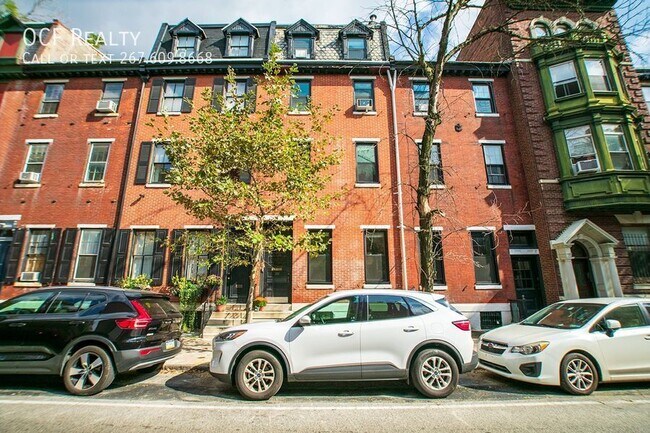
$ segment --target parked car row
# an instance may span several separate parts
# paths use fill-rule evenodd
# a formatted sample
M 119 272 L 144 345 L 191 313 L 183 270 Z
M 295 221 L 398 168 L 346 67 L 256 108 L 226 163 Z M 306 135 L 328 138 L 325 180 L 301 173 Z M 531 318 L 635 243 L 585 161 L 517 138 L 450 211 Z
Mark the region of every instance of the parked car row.
M 650 300 L 631 298 L 605 298 L 564 301 L 547 307 L 521 322 L 490 331 L 481 336 L 475 353 L 469 321 L 439 294 L 397 290 L 351 290 L 335 292 L 296 311 L 281 321 L 240 325 L 226 330 L 213 339 L 210 371 L 218 380 L 234 385 L 243 397 L 252 400 L 265 400 L 277 394 L 284 382 L 406 380 L 426 397 L 439 398 L 449 396 L 457 386 L 460 374 L 473 370 L 477 366 L 504 377 L 544 385 L 556 385 L 573 394 L 588 395 L 602 382 L 650 380 Z M 0 304 L 0 374 L 49 374 L 61 376 L 68 391 L 77 395 L 94 395 L 109 386 L 117 374 L 134 370 L 154 370 L 181 351 L 180 314 L 166 296 L 150 292 L 96 287 L 81 288 L 55 287 L 24 294 Z

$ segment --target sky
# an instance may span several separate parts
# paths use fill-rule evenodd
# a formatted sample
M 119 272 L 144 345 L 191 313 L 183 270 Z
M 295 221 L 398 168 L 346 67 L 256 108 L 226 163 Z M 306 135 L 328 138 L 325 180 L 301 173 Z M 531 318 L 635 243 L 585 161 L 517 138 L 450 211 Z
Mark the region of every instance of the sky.
M 162 22 L 177 23 L 186 18 L 198 24 L 213 23 L 229 23 L 241 17 L 251 22 L 267 22 L 272 20 L 286 24 L 295 22 L 302 18 L 313 24 L 345 24 L 356 18 L 366 22 L 381 0 L 39 0 L 43 3 L 37 8 L 33 17 L 43 20 L 59 19 L 66 26 L 79 29 L 83 32 L 103 33 L 108 43 L 101 51 L 119 56 L 124 53 L 138 57 L 149 55 L 154 40 Z M 643 35 L 628 39 L 628 45 L 642 56 L 633 56 L 636 65 L 650 65 L 650 30 Z M 470 29 L 476 14 L 461 17 L 457 25 L 455 39 L 463 40 Z M 628 0 L 618 2 L 637 5 L 637 11 L 650 8 L 650 0 Z M 22 11 L 29 11 L 37 0 L 16 0 Z

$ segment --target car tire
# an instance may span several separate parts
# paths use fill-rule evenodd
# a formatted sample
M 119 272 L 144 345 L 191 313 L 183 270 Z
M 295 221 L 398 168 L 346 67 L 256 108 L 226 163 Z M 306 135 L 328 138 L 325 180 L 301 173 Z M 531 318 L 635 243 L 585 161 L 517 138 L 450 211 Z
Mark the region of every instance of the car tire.
M 443 350 L 435 349 L 426 349 L 419 353 L 412 365 L 411 372 L 411 380 L 416 389 L 425 396 L 431 398 L 444 398 L 450 395 L 454 391 L 457 386 L 459 378 L 459 370 L 456 362 L 453 357 Z
M 252 400 L 267 400 L 276 394 L 282 386 L 284 379 L 284 375 L 282 366 L 278 359 L 272 354 L 263 350 L 254 350 L 244 355 L 237 365 L 235 372 L 235 385 L 238 391 L 245 399 Z
M 66 363 L 63 370 L 63 381 L 66 388 L 71 394 L 82 396 L 88 396 L 97 394 L 107 388 L 113 381 L 115 377 L 115 372 L 111 358 L 105 350 L 96 346 L 85 346 L 73 353 Z
M 597 388 L 599 380 L 599 376 L 598 371 L 593 362 L 586 356 L 579 353 L 570 353 L 563 358 L 560 367 L 560 384 L 562 389 L 570 394 L 579 395 L 588 395 L 594 392 Z

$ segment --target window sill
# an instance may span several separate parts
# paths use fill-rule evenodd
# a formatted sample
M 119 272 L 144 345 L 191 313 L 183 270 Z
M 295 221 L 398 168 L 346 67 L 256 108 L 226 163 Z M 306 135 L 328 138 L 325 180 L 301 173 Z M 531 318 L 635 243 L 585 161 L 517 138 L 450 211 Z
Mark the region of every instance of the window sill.
M 157 111 L 156 116 L 179 116 L 183 113 L 179 112 L 158 112 Z
M 494 185 L 488 184 L 487 187 L 489 189 L 512 189 L 512 186 L 510 185 Z
M 446 291 L 448 288 L 448 286 L 446 285 L 434 285 L 433 287 L 433 291 Z
M 145 183 L 145 188 L 162 189 L 171 187 L 171 184 L 167 184 L 147 183 L 146 185 Z
M 413 112 L 413 116 L 416 117 L 426 117 L 427 115 L 427 113 L 425 112 Z
M 381 188 L 381 184 L 379 183 L 355 183 L 355 188 Z
M 36 114 L 32 117 L 36 119 L 49 118 L 57 118 L 60 116 L 57 114 Z
M 498 113 L 476 113 L 476 117 L 491 117 L 496 118 L 500 117 L 500 114 Z
M 650 284 L 634 284 L 633 287 L 634 290 L 646 291 L 650 291 Z
M 36 184 L 29 184 L 15 183 L 14 186 L 14 188 L 40 188 L 41 186 L 41 184 L 40 183 Z
M 379 114 L 375 111 L 353 111 L 352 115 L 370 116 L 376 116 Z
M 96 117 L 119 117 L 119 113 L 105 113 L 95 112 L 94 115 Z
M 441 190 L 442 189 L 446 189 L 446 185 L 444 184 L 433 184 L 429 186 L 429 189 L 437 189 Z
M 97 285 L 93 282 L 73 281 L 67 283 L 67 286 L 74 287 L 93 287 Z
M 476 284 L 475 287 L 476 290 L 499 290 L 503 289 L 502 285 L 500 284 Z
M 306 284 L 306 289 L 327 289 L 331 290 L 335 288 L 336 287 L 332 284 L 308 284 L 310 283 Z
M 18 281 L 14 283 L 14 287 L 37 288 L 42 287 L 42 284 L 38 282 L 22 282 Z
M 93 183 L 85 183 L 83 182 L 79 184 L 79 188 L 103 188 L 105 187 L 105 183 L 101 182 Z
M 286 114 L 293 116 L 307 116 L 313 114 L 309 111 L 290 111 Z
M 391 284 L 390 283 L 378 284 L 369 284 L 367 283 L 363 285 L 364 290 L 365 289 L 391 289 L 393 288 Z

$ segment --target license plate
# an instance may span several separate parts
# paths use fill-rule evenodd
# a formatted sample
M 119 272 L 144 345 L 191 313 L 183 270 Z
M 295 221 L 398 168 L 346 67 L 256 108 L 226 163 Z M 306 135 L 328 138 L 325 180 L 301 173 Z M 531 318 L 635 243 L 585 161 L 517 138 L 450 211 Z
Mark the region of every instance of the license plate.
M 169 340 L 165 342 L 165 350 L 170 350 L 175 348 L 175 340 Z

